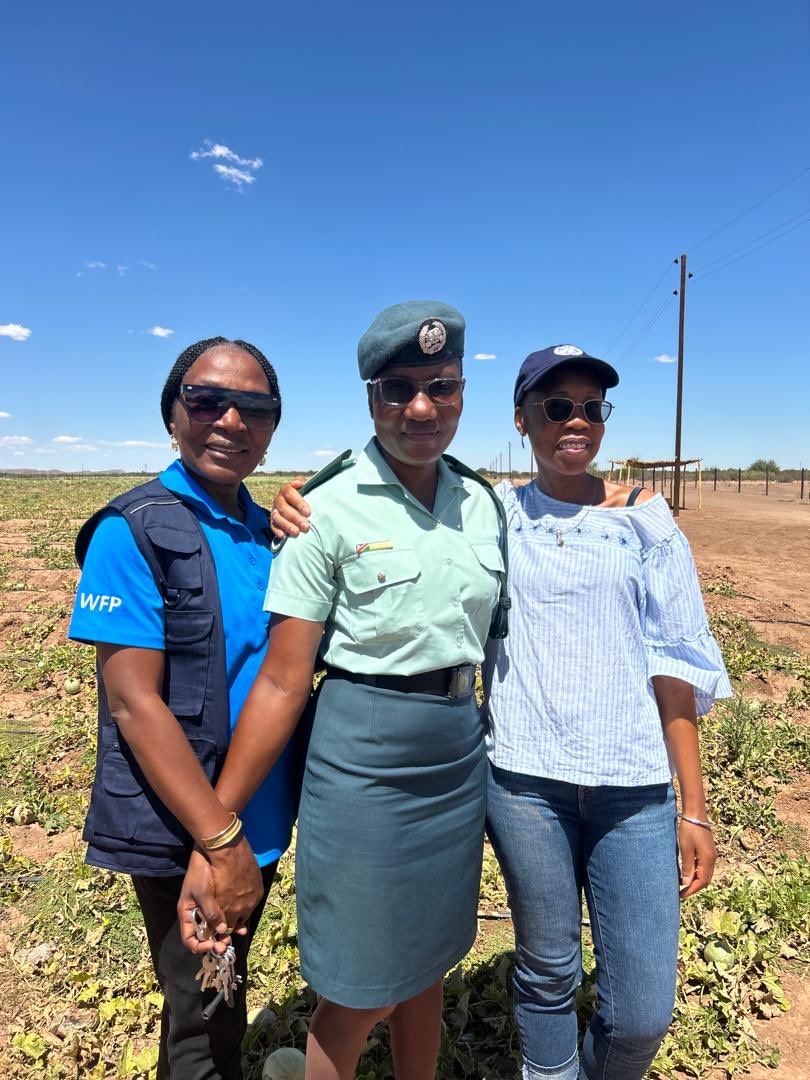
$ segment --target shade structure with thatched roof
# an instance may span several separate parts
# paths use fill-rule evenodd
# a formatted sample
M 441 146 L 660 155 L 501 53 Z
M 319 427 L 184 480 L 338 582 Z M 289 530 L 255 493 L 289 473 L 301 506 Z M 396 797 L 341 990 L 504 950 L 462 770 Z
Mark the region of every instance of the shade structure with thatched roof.
M 645 480 L 645 472 L 652 471 L 652 489 L 664 493 L 667 479 L 667 470 L 671 470 L 669 480 L 669 492 L 668 503 L 672 506 L 674 470 L 677 464 L 676 459 L 644 460 L 633 458 L 610 460 L 609 481 L 613 479 L 614 467 L 618 470 L 617 478 L 619 483 L 627 483 L 633 474 L 640 471 L 642 484 Z M 681 468 L 690 465 L 696 465 L 695 485 L 698 490 L 698 509 L 702 509 L 702 459 L 681 459 L 680 464 Z M 681 484 L 681 509 L 686 509 L 686 483 Z M 660 487 L 656 488 L 656 478 L 660 471 Z

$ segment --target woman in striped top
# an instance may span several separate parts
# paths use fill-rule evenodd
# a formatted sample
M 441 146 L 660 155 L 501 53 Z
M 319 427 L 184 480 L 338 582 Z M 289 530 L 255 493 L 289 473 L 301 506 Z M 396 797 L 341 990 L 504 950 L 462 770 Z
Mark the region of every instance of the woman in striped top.
M 680 899 L 694 894 L 710 882 L 716 857 L 700 768 L 696 716 L 731 691 L 720 653 L 708 627 L 691 551 L 661 495 L 600 480 L 586 470 L 598 453 L 611 407 L 603 395 L 620 380 L 613 367 L 568 344 L 531 353 L 521 368 L 515 385 L 515 426 L 532 445 L 538 469 L 535 481 L 521 488 L 500 485 L 509 523 L 510 583 L 513 602 L 508 640 L 493 644 L 487 668 L 489 732 L 488 830 L 507 882 L 516 934 L 514 1002 L 527 1080 L 641 1080 L 669 1027 L 674 999 Z M 596 958 L 597 1007 L 578 1055 L 576 993 L 581 977 L 581 900 L 585 892 Z M 677 773 L 682 810 L 676 811 L 672 772 Z

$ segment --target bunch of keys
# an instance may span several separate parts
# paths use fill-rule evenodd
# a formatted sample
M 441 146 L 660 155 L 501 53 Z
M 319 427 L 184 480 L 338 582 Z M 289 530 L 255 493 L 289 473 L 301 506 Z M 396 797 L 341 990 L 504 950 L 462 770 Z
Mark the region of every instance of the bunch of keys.
M 229 944 L 223 954 L 208 952 L 204 955 L 201 966 L 195 977 L 200 983 L 201 993 L 211 988 L 217 991 L 216 995 L 203 1011 L 202 1015 L 204 1020 L 209 1020 L 224 999 L 228 1007 L 233 1007 L 235 991 L 243 979 L 235 972 L 235 949 Z M 191 914 L 196 927 L 196 936 L 199 941 L 209 940 L 215 936 L 201 912 L 196 907 Z

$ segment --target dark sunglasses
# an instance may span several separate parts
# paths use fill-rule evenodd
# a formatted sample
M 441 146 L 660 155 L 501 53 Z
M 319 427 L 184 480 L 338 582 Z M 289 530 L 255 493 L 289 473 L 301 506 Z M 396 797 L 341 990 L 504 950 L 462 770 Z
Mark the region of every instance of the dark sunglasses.
M 551 423 L 563 423 L 571 419 L 577 407 L 581 407 L 585 419 L 591 424 L 602 424 L 606 422 L 614 407 L 610 402 L 604 399 L 590 399 L 580 403 L 575 402 L 568 398 L 554 396 L 541 401 L 530 401 L 523 404 L 542 406 L 546 417 Z
M 243 423 L 249 428 L 260 430 L 268 430 L 274 428 L 280 407 L 280 400 L 272 394 L 243 391 L 212 386 L 186 384 L 181 387 L 179 398 L 183 404 L 190 419 L 200 424 L 213 423 L 218 420 L 232 407 L 237 410 Z
M 378 387 L 382 401 L 389 406 L 406 407 L 420 392 L 424 392 L 434 404 L 441 406 L 452 405 L 458 401 L 465 383 L 465 379 L 454 377 L 446 378 L 438 377 L 422 382 L 404 377 L 381 377 L 369 380 L 369 384 Z

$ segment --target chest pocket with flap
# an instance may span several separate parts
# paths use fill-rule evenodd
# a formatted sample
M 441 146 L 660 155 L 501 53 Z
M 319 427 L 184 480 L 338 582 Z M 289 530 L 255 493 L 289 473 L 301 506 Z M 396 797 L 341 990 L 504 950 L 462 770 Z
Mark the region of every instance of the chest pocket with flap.
M 339 602 L 337 618 L 343 624 L 342 629 L 359 643 L 380 640 L 393 640 L 418 636 L 427 625 L 421 570 L 415 552 L 411 550 L 367 552 L 343 564 L 341 568 L 344 590 Z

